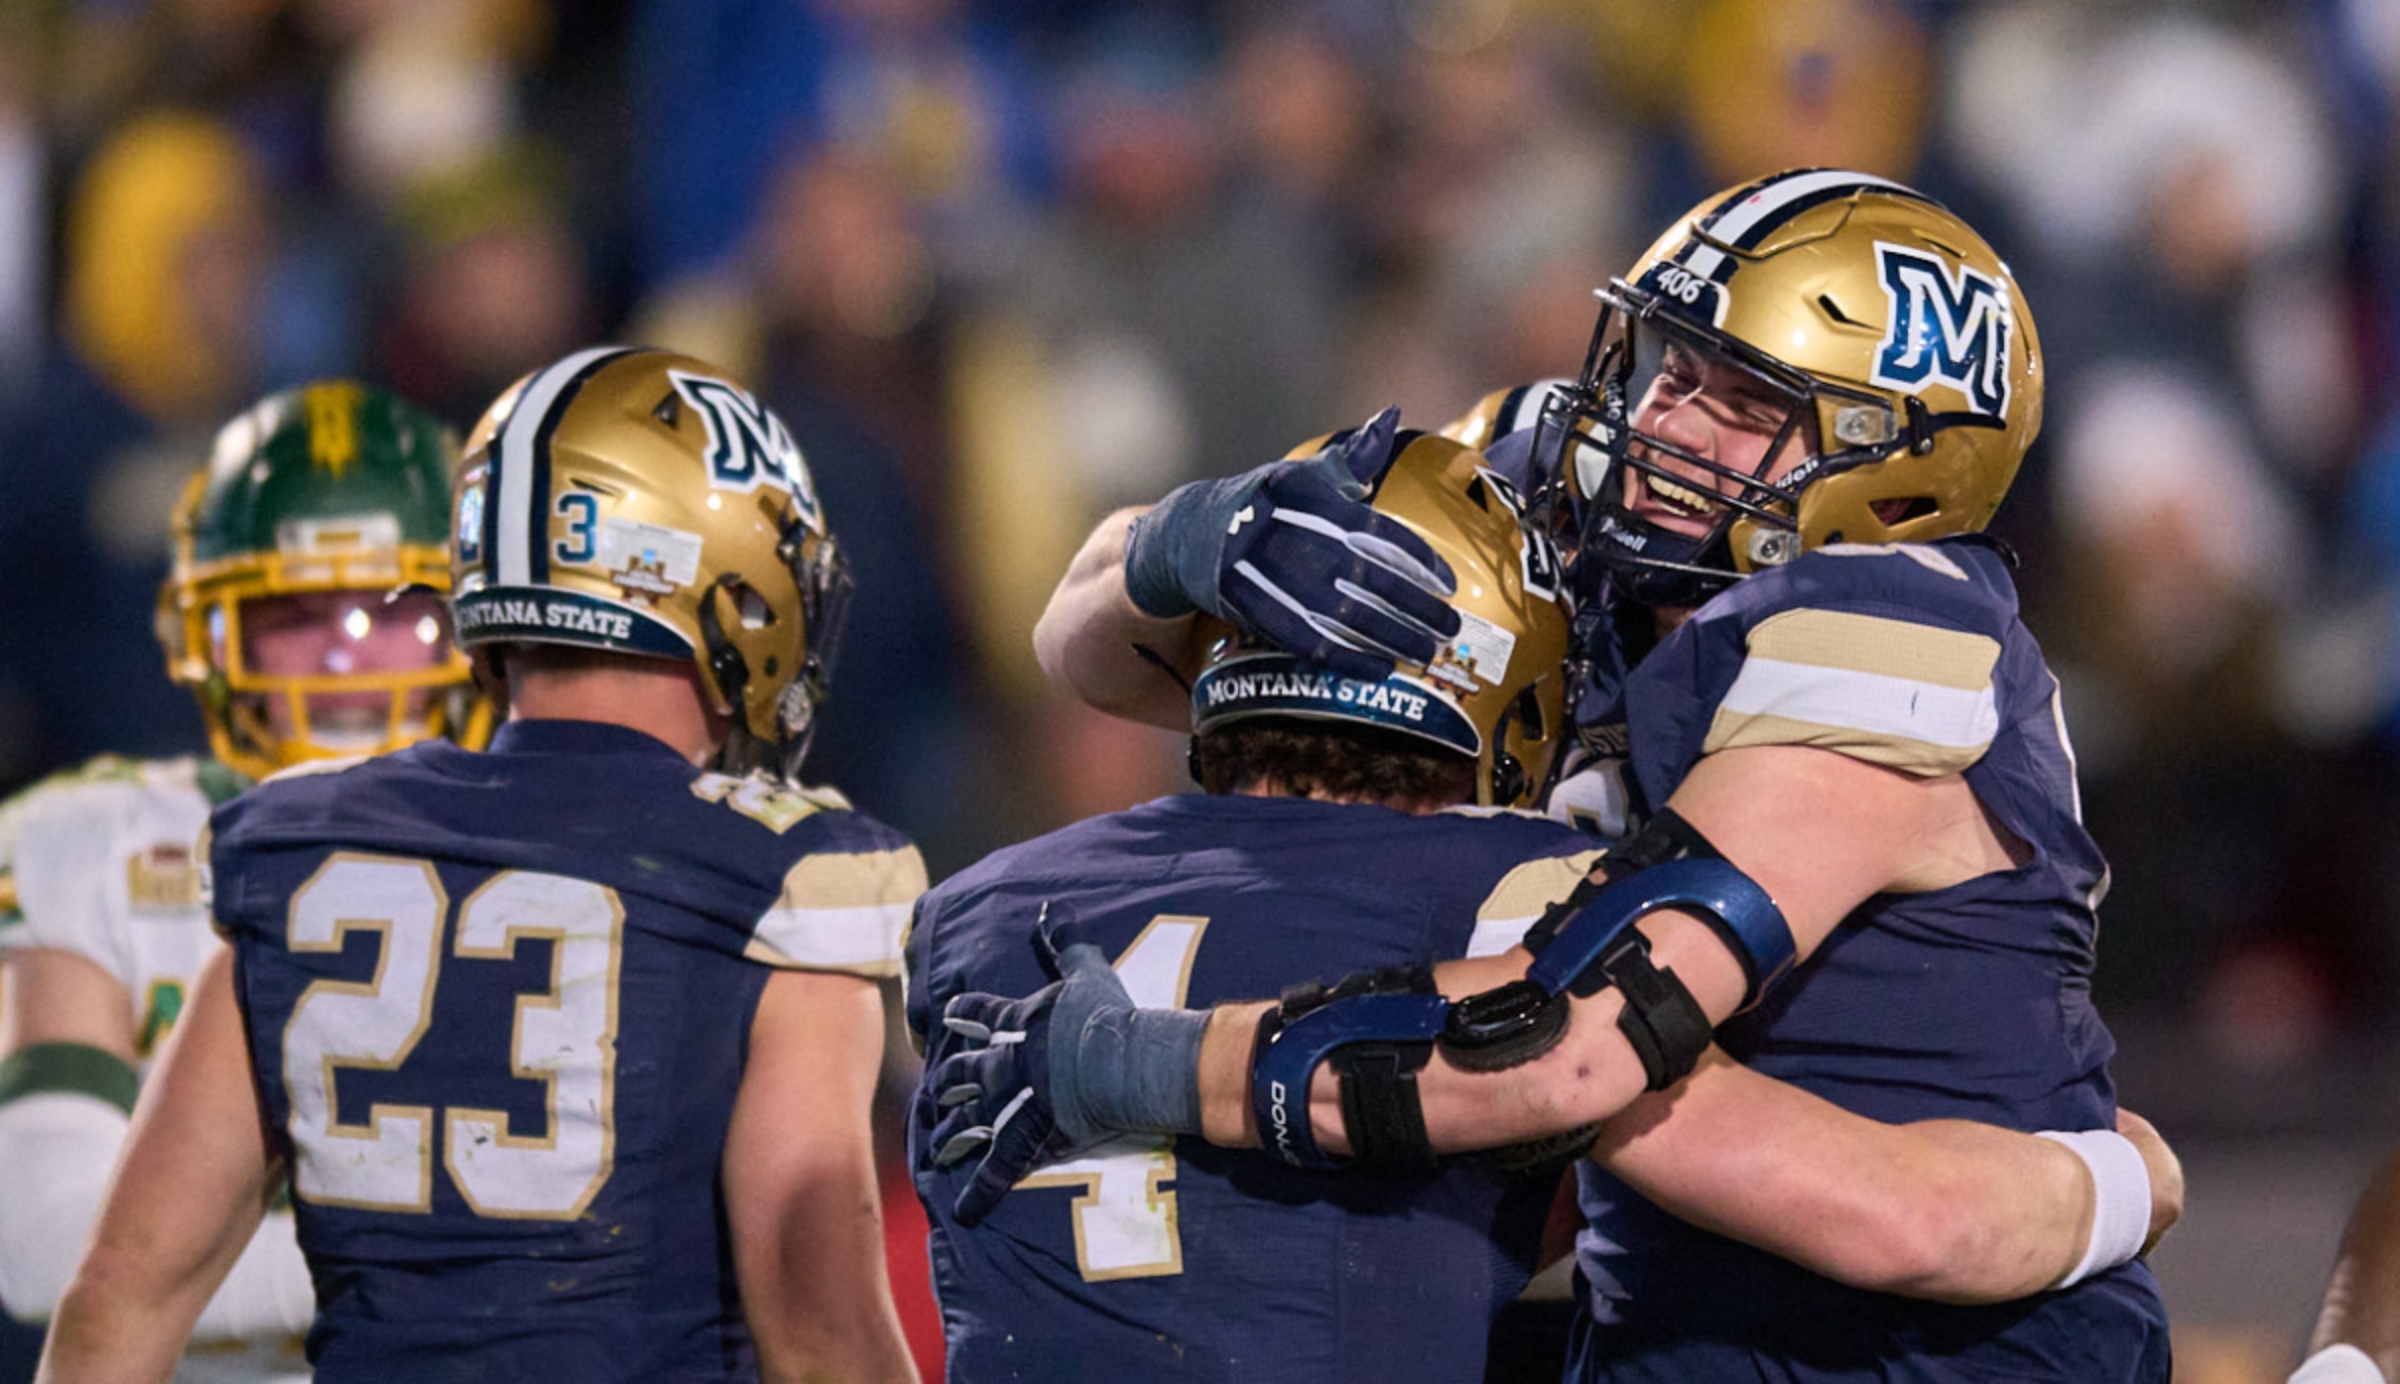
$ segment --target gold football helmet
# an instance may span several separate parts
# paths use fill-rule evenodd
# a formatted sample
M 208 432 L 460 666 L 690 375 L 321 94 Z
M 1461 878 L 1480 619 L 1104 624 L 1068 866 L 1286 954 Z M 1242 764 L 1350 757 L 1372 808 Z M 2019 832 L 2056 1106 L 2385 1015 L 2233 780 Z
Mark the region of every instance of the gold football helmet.
M 173 513 L 171 570 L 159 593 L 156 624 L 171 678 L 195 693 L 217 758 L 254 779 L 310 759 L 395 749 L 436 734 L 479 746 L 490 730 L 491 708 L 474 690 L 467 660 L 452 644 L 439 596 L 449 583 L 445 545 L 449 496 L 458 452 L 454 432 L 394 394 L 338 379 L 271 394 L 219 430 L 208 465 L 190 481 Z
M 1523 523 L 1524 500 L 1475 450 L 1447 437 L 1403 431 L 1396 439 L 1392 461 L 1372 483 L 1369 504 L 1416 532 L 1450 567 L 1458 583 L 1452 602 L 1462 627 L 1428 665 L 1401 664 L 1380 683 L 1345 679 L 1292 656 L 1228 635 L 1218 640 L 1193 688 L 1194 734 L 1243 719 L 1272 716 L 1351 723 L 1404 734 L 1477 759 L 1478 804 L 1530 807 L 1547 786 L 1552 761 L 1566 738 L 1564 662 L 1570 627 L 1557 552 L 1548 537 Z
M 712 708 L 733 722 L 719 767 L 795 778 L 820 708 L 850 584 L 843 558 L 828 530 L 807 467 L 783 421 L 703 361 L 655 350 L 604 347 L 576 352 L 517 383 L 492 405 L 471 433 L 455 511 L 455 615 L 461 641 L 472 651 L 503 642 L 561 644 L 693 662 Z
M 1579 521 L 1581 551 L 1619 576 L 1625 594 L 1651 606 L 1690 606 L 1737 577 L 1827 544 L 1920 541 L 1983 530 L 2004 496 L 2041 424 L 2044 373 L 2033 319 L 2012 273 L 1980 236 L 1947 209 L 1907 187 L 1863 173 L 1809 169 L 1775 175 L 1710 197 L 1674 224 L 1624 277 L 1597 292 L 1603 306 L 1581 376 L 1547 413 L 1539 466 L 1561 489 Z M 1734 464 L 1691 439 L 1731 425 L 1768 439 Z M 1705 396 L 1713 421 L 1671 437 L 1664 419 Z M 1645 514 L 1627 504 L 1632 472 L 1652 506 Z

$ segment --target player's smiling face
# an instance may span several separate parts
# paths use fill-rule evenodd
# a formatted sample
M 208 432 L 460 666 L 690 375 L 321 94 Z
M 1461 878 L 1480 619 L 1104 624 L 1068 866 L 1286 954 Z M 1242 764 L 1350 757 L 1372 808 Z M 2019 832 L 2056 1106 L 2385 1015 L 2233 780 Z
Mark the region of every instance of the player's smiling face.
M 1643 521 L 1684 537 L 1704 538 L 1721 523 L 1726 511 L 1713 497 L 1734 491 L 1736 483 L 1667 450 L 1642 443 L 1643 435 L 1738 475 L 1772 483 L 1793 471 L 1807 455 L 1799 430 L 1784 434 L 1795 403 L 1792 397 L 1748 372 L 1670 340 L 1633 414 L 1634 448 L 1644 461 L 1668 473 L 1661 477 L 1634 465 L 1625 468 L 1625 507 Z

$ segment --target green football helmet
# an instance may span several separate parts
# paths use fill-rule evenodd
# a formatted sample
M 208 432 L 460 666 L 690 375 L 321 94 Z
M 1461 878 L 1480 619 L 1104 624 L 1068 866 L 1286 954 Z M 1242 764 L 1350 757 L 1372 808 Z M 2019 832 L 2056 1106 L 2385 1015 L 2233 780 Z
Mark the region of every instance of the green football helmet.
M 388 392 L 345 381 L 325 381 L 272 394 L 222 428 L 206 468 L 189 483 L 173 514 L 173 568 L 160 590 L 157 625 L 171 678 L 194 691 L 218 759 L 257 778 L 311 759 L 389 751 L 438 734 L 478 747 L 488 738 L 493 711 L 475 691 L 467 658 L 454 646 L 446 617 L 448 505 L 458 452 L 454 434 L 432 417 Z

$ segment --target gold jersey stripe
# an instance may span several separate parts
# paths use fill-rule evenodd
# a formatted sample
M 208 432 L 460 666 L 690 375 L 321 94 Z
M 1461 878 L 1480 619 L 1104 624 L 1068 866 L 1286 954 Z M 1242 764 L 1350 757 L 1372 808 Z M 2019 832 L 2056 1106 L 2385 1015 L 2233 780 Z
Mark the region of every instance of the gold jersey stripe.
M 777 904 L 760 919 L 745 955 L 772 965 L 838 970 L 876 977 L 898 974 L 901 940 L 916 901 L 929 885 L 921 856 L 913 845 L 880 852 L 811 854 L 792 866 Z
M 777 907 L 819 910 L 912 905 L 929 885 L 921 855 L 912 844 L 885 851 L 858 853 L 813 853 L 804 857 L 788 871 Z
M 1525 862 L 1505 874 L 1478 910 L 1475 931 L 1465 954 L 1470 957 L 1496 955 L 1518 944 L 1528 929 L 1549 906 L 1566 897 L 1588 875 L 1606 851 L 1598 848 L 1574 854 Z
M 1828 749 L 1865 762 L 1922 777 L 1938 777 L 1962 772 L 1982 757 L 1990 742 L 1962 745 L 1946 745 L 1855 727 L 1833 725 L 1767 714 L 1739 715 L 1721 709 L 1713 723 L 1702 753 L 1759 745 L 1792 745 Z
M 1852 612 L 1797 608 L 1773 615 L 1749 632 L 1748 651 L 1755 658 L 1877 675 L 1970 692 L 1987 689 L 2002 646 L 1989 636 Z

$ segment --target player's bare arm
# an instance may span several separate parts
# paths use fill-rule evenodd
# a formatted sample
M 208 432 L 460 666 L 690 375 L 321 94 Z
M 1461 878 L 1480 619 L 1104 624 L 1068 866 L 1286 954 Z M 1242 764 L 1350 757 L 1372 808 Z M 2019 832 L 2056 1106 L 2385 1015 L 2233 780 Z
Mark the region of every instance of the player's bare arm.
M 1208 614 L 1344 676 L 1374 681 L 1392 672 L 1396 660 L 1423 664 L 1459 626 L 1447 602 L 1455 583 L 1445 564 L 1418 536 L 1366 504 L 1367 482 L 1387 465 L 1397 437 L 1397 410 L 1387 410 L 1358 429 L 1334 435 L 1324 446 L 1229 477 L 1191 482 L 1149 507 L 1123 510 L 1106 518 L 1081 548 L 1037 625 L 1034 646 L 1044 670 L 1098 709 L 1175 730 L 1189 726 L 1188 684 L 1203 655 L 1195 615 Z
M 132 1131 L 83 1260 L 58 1310 L 38 1378 L 46 1384 L 169 1379 L 195 1321 L 249 1242 L 282 1179 L 281 1162 L 269 1149 L 249 1072 L 242 1022 L 234 992 L 231 950 L 220 945 L 202 970 L 187 1011 L 171 1036 L 134 1112 Z
M 2292 1377 L 2293 1384 L 2375 1384 L 2400 1376 L 2400 1151 L 2383 1164 L 2359 1200 L 2346 1227 L 2312 1337 L 2310 1357 Z
M 1866 1119 L 1712 1051 L 1686 1080 L 1668 1091 L 1646 1095 L 1605 1126 L 1590 1155 L 1636 1191 L 1685 1221 L 1776 1254 L 1857 1288 L 1960 1303 L 2004 1301 L 2054 1287 L 2073 1273 L 2092 1236 L 2097 1190 L 2086 1164 L 2056 1141 L 1959 1119 L 1888 1125 Z M 2181 1214 L 2182 1181 L 2175 1155 L 2146 1122 L 2128 1113 L 2122 1125 L 2152 1170 L 2145 1248 Z
M 1162 618 L 1143 613 L 1125 593 L 1125 543 L 1133 522 L 1148 506 L 1120 510 L 1101 521 L 1076 555 L 1033 629 L 1035 655 L 1045 674 L 1096 709 L 1131 720 L 1177 730 L 1188 728 L 1190 713 L 1187 685 L 1202 653 L 1194 614 Z M 1137 651 L 1146 648 L 1185 678 L 1183 684 Z
M 842 973 L 785 970 L 770 976 L 753 1022 L 748 1062 L 728 1133 L 724 1177 L 737 1273 L 765 1380 L 915 1381 L 887 1278 L 870 1109 L 882 1051 L 881 997 L 873 981 Z
M 1962 778 L 1917 779 L 1826 750 L 1764 745 L 1721 752 L 1702 759 L 1668 803 L 1779 907 L 1795 958 L 1804 961 L 1841 920 L 1867 898 L 1885 891 L 1931 889 L 2007 865 L 2008 856 Z M 1497 1070 L 1464 1071 L 1439 1048 L 1416 1085 L 1433 1150 L 1446 1153 L 1547 1137 L 1607 1119 L 1639 1096 L 1651 1078 L 1619 1023 L 1623 995 L 1612 983 L 1571 1001 L 1571 1017 L 1556 1045 L 1531 1060 Z M 1718 927 L 1691 912 L 1668 908 L 1639 920 L 1654 969 L 1674 975 L 1712 1027 L 1740 1007 L 1751 985 L 1747 966 Z M 1239 1106 L 1255 1104 L 1245 1065 L 1231 1057 L 1243 1040 L 1229 1025 L 1212 1025 L 1202 1058 L 1203 1100 L 1211 1131 L 1241 1129 Z M 1349 1152 L 1340 1083 L 1322 1066 L 1312 1079 L 1310 1120 L 1320 1144 Z M 1445 967 L 1436 970 L 1445 992 L 1459 988 Z

